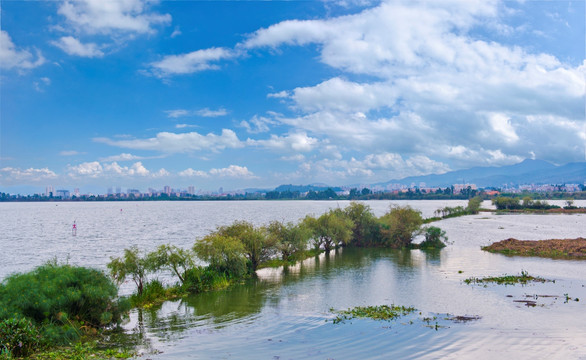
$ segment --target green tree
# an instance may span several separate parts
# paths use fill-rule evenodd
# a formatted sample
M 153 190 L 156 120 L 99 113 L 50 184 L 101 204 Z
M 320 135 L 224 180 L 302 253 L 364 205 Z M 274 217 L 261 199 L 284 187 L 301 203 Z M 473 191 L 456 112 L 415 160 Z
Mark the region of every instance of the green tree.
M 252 272 L 254 272 L 262 262 L 268 261 L 275 252 L 275 245 L 272 238 L 267 236 L 267 234 L 264 229 L 255 228 L 251 223 L 244 221 L 237 221 L 230 225 L 218 228 L 217 232 L 223 236 L 237 238 L 243 245 L 244 253 L 250 263 Z
M 304 224 L 312 231 L 314 242 L 314 248 L 318 249 L 322 246 L 327 253 L 339 245 L 348 243 L 352 236 L 353 222 L 339 209 L 331 210 L 316 219 L 308 216 L 304 220 Z
M 389 247 L 399 248 L 408 247 L 411 243 L 413 237 L 419 229 L 423 222 L 423 220 L 420 212 L 408 206 L 392 206 L 389 212 L 388 212 L 379 219 L 382 225 L 381 232 L 384 240 Z
M 380 240 L 380 227 L 377 219 L 372 212 L 370 206 L 355 202 L 351 202 L 344 210 L 344 214 L 353 222 L 352 233 L 352 237 L 349 244 L 356 246 L 373 246 Z
M 438 227 L 431 226 L 424 229 L 424 233 L 425 239 L 419 246 L 419 248 L 424 249 L 438 249 L 442 248 L 446 246 L 445 242 L 447 241 L 447 237 L 445 231 Z
M 478 214 L 481 205 L 483 200 L 480 196 L 476 196 L 474 197 L 469 199 L 468 204 L 466 209 L 469 213 L 474 214 Z
M 299 224 L 294 224 L 291 222 L 285 223 L 278 221 L 272 221 L 267 228 L 269 235 L 272 239 L 283 260 L 288 260 L 298 253 L 306 250 L 308 242 L 311 236 L 311 233 L 309 229 L 301 223 Z
M 244 246 L 239 239 L 229 236 L 225 236 L 217 232 L 208 235 L 194 244 L 193 251 L 197 257 L 209 263 L 210 267 L 219 273 L 223 273 L 229 277 L 236 278 L 243 277 L 246 273 L 246 259 Z
M 171 271 L 178 277 L 182 284 L 184 283 L 187 270 L 195 266 L 192 253 L 188 250 L 176 247 L 177 246 L 166 244 L 168 245 L 161 245 L 154 251 L 148 254 L 146 260 L 152 270 L 158 270 L 162 269 Z
M 111 261 L 107 265 L 111 275 L 118 284 L 121 284 L 128 277 L 130 277 L 137 287 L 138 296 L 141 296 L 146 282 L 147 273 L 152 270 L 145 257 L 142 256 L 139 250 L 135 245 L 129 249 L 124 249 L 124 257 L 115 258 L 111 258 Z
M 495 206 L 496 206 L 497 210 L 501 210 L 518 209 L 522 207 L 519 203 L 519 199 L 518 198 L 514 198 L 508 197 L 501 196 L 494 198 L 492 201 Z

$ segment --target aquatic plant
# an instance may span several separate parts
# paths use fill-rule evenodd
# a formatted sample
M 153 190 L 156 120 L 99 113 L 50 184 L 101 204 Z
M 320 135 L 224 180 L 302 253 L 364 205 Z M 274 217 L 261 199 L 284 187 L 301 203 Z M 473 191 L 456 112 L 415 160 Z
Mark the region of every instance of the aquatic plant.
M 416 308 L 410 307 L 400 306 L 392 304 L 393 305 L 366 306 L 362 307 L 360 306 L 341 311 L 336 311 L 333 309 L 329 309 L 333 312 L 337 313 L 339 315 L 332 322 L 335 324 L 356 318 L 370 318 L 376 320 L 393 320 L 405 315 L 415 312 Z
M 464 280 L 464 283 L 469 284 L 480 284 L 493 283 L 501 285 L 509 285 L 522 284 L 524 285 L 530 282 L 544 282 L 551 281 L 540 277 L 536 277 L 529 275 L 527 271 L 522 271 L 520 275 L 505 275 L 498 277 L 488 277 L 480 278 L 472 277 Z
M 418 245 L 417 247 L 421 249 L 440 249 L 446 246 L 445 242 L 447 241 L 447 237 L 445 231 L 438 227 L 431 226 L 424 229 L 425 240 Z

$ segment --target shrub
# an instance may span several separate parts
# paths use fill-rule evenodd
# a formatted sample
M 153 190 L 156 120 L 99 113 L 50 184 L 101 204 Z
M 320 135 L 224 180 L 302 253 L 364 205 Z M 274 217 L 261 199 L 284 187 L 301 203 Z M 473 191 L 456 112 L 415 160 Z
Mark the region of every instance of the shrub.
M 318 218 L 316 219 L 310 216 L 306 216 L 302 223 L 310 229 L 313 235 L 313 244 L 315 249 L 318 250 L 321 246 L 327 252 L 340 245 L 348 243 L 352 237 L 353 222 L 340 210 L 336 209 L 323 214 Z
M 179 279 L 182 284 L 185 280 L 184 278 L 186 271 L 194 266 L 193 258 L 191 252 L 188 250 L 182 249 L 172 245 L 160 245 L 157 249 L 146 256 L 147 267 L 154 271 L 164 269 L 172 271 Z
M 39 345 L 40 341 L 40 335 L 38 329 L 34 326 L 30 320 L 23 318 L 9 318 L 0 322 L 0 354 L 9 354 L 13 356 L 25 356 L 36 349 Z
M 380 219 L 382 230 L 381 230 L 383 238 L 387 245 L 391 247 L 398 248 L 409 247 L 414 236 L 417 232 L 422 224 L 423 220 L 420 212 L 408 206 L 401 207 L 399 206 L 394 206 L 384 215 Z
M 442 248 L 446 246 L 445 241 L 447 241 L 446 233 L 441 229 L 437 227 L 432 226 L 426 228 L 424 233 L 425 239 L 424 241 L 420 243 L 418 247 L 421 249 L 438 249 Z
M 251 223 L 244 221 L 235 221 L 232 225 L 219 227 L 217 233 L 222 236 L 231 237 L 237 239 L 243 244 L 244 254 L 248 260 L 251 268 L 251 272 L 254 272 L 262 262 L 269 260 L 275 253 L 275 243 L 274 238 L 268 236 L 264 228 L 255 228 Z
M 28 273 L 12 275 L 5 279 L 0 289 L 0 320 L 26 318 L 34 325 L 38 326 L 45 343 L 58 344 L 66 343 L 79 337 L 79 328 L 84 327 L 98 328 L 120 323 L 123 312 L 128 311 L 129 305 L 126 301 L 117 300 L 117 288 L 110 278 L 99 270 L 53 263 L 49 263 L 35 269 Z

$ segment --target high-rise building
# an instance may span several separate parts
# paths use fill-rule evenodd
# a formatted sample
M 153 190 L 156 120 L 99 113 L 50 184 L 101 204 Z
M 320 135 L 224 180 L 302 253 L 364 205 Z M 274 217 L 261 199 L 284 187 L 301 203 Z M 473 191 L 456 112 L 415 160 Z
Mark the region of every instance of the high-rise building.
M 167 186 L 164 186 L 163 192 L 168 195 L 170 195 L 172 191 L 171 187 L 166 185 Z
M 45 195 L 48 197 L 54 196 L 55 193 L 54 190 L 53 186 L 49 185 L 50 186 L 46 186 L 46 190 Z
M 188 193 L 190 195 L 195 195 L 195 188 L 192 184 L 191 186 L 188 186 L 187 194 Z

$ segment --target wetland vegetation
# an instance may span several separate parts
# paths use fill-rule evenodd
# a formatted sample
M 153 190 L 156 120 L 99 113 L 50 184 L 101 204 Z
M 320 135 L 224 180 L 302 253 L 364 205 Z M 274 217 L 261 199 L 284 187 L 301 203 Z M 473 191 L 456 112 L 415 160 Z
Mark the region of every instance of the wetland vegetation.
M 562 239 L 540 240 L 536 241 L 530 240 L 518 240 L 513 238 L 509 238 L 481 248 L 483 250 L 494 253 L 499 253 L 514 256 L 533 256 L 550 258 L 582 259 L 586 259 L 586 239 L 582 238 L 570 239 Z

